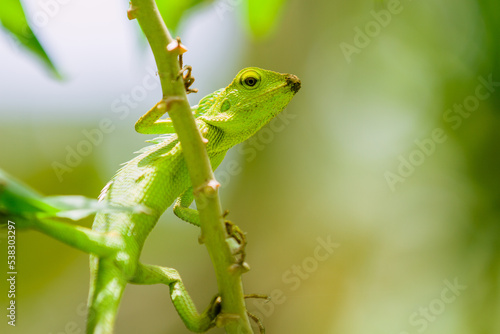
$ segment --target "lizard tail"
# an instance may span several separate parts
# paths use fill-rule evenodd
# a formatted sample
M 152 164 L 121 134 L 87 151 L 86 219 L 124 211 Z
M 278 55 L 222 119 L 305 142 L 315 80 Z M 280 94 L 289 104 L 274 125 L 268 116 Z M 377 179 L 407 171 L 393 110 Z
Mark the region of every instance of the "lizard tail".
M 87 334 L 109 334 L 113 333 L 113 329 L 121 298 L 128 282 L 122 276 L 121 269 L 116 266 L 112 258 L 106 257 L 99 258 L 95 256 L 91 256 L 91 284 L 89 294 L 88 307 Z

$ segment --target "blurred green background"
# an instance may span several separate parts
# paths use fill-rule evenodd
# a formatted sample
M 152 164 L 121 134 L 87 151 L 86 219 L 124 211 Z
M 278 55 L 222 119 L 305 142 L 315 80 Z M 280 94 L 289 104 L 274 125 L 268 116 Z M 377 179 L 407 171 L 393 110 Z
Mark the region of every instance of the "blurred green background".
M 272 302 L 248 301 L 249 310 L 262 318 L 268 333 L 412 334 L 417 333 L 500 333 L 500 4 L 494 0 L 382 1 L 273 1 L 278 15 L 271 25 L 254 10 L 253 27 L 248 24 L 247 1 L 224 0 L 206 3 L 186 13 L 176 32 L 189 49 L 184 62 L 193 66 L 199 93 L 189 95 L 193 106 L 203 96 L 228 84 L 241 67 L 254 66 L 296 74 L 302 81 L 302 88 L 281 117 L 261 131 L 254 139 L 231 150 L 218 172 L 223 206 L 231 211 L 229 218 L 248 233 L 247 258 L 252 270 L 244 276 L 245 292 L 272 294 Z M 0 167 L 45 194 L 79 194 L 95 198 L 123 161 L 130 160 L 148 137 L 134 132 L 133 123 L 162 97 L 152 56 L 134 21 L 127 21 L 125 1 L 60 1 L 56 10 L 48 11 L 42 5 L 48 1 L 24 1 L 27 17 L 32 20 L 45 10 L 47 23 L 31 26 L 65 80 L 59 81 L 9 35 L 0 34 Z M 16 329 L 6 325 L 5 315 L 0 328 L 15 333 L 84 333 L 88 274 L 88 256 L 38 233 L 29 231 L 18 234 L 18 316 Z M 212 268 L 204 247 L 197 244 L 198 230 L 180 221 L 168 209 L 149 238 L 141 258 L 145 262 L 178 268 L 200 310 L 217 291 Z M 127 286 L 116 325 L 116 333 L 187 333 L 170 303 L 167 286 Z M 54 169 L 55 161 L 69 168 L 58 176 Z M 6 271 L 5 246 L 1 248 L 2 269 Z M 81 150 L 80 159 L 67 156 L 71 150 Z M 99 130 L 101 122 L 111 122 L 105 133 Z M 8 289 L 2 279 L 2 306 Z M 96 143 L 85 146 L 90 132 Z

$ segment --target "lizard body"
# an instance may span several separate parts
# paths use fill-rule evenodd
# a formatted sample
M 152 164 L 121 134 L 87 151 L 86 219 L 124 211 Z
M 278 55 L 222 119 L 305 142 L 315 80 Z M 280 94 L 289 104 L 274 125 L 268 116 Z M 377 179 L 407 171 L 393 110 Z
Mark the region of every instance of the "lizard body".
M 199 222 L 196 212 L 188 207 L 193 200 L 192 190 L 186 165 L 183 158 L 180 144 L 175 133 L 155 139 L 154 145 L 144 148 L 139 155 L 124 165 L 102 191 L 100 199 L 107 201 L 112 205 L 125 206 L 143 205 L 150 210 L 150 214 L 108 213 L 99 213 L 96 217 L 93 228 L 96 232 L 113 233 L 125 254 L 116 253 L 112 259 L 91 255 L 91 287 L 89 297 L 90 311 L 100 309 L 100 304 L 116 299 L 109 295 L 123 290 L 128 281 L 114 282 L 112 292 L 108 287 L 111 278 L 103 274 L 119 270 L 128 274 L 129 282 L 137 281 L 137 275 L 143 275 L 144 267 L 138 268 L 140 253 L 146 238 L 155 225 L 160 215 L 177 199 L 174 211 L 179 217 L 199 226 Z M 194 110 L 197 124 L 203 136 L 207 141 L 207 151 L 213 171 L 221 163 L 228 149 L 247 139 L 284 109 L 293 96 L 300 88 L 300 82 L 295 75 L 282 74 L 257 68 L 248 68 L 239 72 L 230 85 L 203 98 Z M 204 331 L 212 326 L 213 306 L 200 316 L 195 309 L 179 279 L 170 283 L 172 300 L 187 327 L 195 331 Z M 170 100 L 160 102 L 140 119 L 136 125 L 136 131 L 143 133 L 172 133 L 173 129 L 170 120 L 159 119 L 166 113 Z M 89 323 L 89 331 L 93 331 L 93 324 L 104 321 L 97 320 Z
M 196 225 L 200 225 L 198 211 L 188 208 L 194 198 L 192 186 L 180 144 L 170 119 L 161 119 L 177 97 L 171 97 L 161 101 L 138 120 L 135 127 L 138 132 L 148 134 L 162 134 L 139 152 L 137 156 L 125 164 L 104 188 L 99 196 L 102 206 L 109 209 L 97 213 L 92 229 L 48 219 L 25 219 L 23 224 L 91 254 L 90 261 L 91 275 L 87 334 L 111 334 L 121 297 L 127 284 L 164 284 L 169 286 L 171 300 L 187 328 L 195 332 L 203 332 L 214 326 L 215 319 L 220 310 L 220 300 L 215 297 L 203 313 L 199 314 L 175 269 L 140 263 L 139 258 L 145 241 L 161 215 L 175 200 L 174 213 L 182 219 Z M 196 123 L 206 142 L 206 149 L 213 171 L 217 168 L 230 148 L 247 139 L 285 108 L 300 87 L 300 81 L 296 76 L 255 68 L 247 68 L 240 71 L 229 86 L 204 97 L 197 106 L 192 108 L 196 118 Z M 13 205 L 18 199 L 9 195 L 14 193 L 23 198 L 27 196 L 20 185 L 12 182 L 3 184 L 0 172 L 0 214 L 8 208 L 15 214 Z M 55 209 L 44 202 L 44 208 L 34 210 L 43 213 L 45 206 Z M 144 208 L 141 212 L 129 208 Z M 7 190 L 2 192 L 2 185 Z

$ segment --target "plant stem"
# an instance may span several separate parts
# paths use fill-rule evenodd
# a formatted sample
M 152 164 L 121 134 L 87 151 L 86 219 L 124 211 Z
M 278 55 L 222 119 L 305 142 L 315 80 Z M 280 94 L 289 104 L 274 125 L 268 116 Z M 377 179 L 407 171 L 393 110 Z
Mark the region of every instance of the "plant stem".
M 195 194 L 195 199 L 200 216 L 202 235 L 215 269 L 219 292 L 222 299 L 222 313 L 226 315 L 224 326 L 228 334 L 249 334 L 253 332 L 250 326 L 246 311 L 240 272 L 228 270 L 234 263 L 234 257 L 229 246 L 226 242 L 226 234 L 218 192 L 218 184 L 214 177 L 204 143 L 193 116 L 187 98 L 183 81 L 179 75 L 178 50 L 167 51 L 167 47 L 173 40 L 165 24 L 162 19 L 154 0 L 131 0 L 130 16 L 137 19 L 152 49 L 158 69 L 164 99 L 175 98 L 177 102 L 172 104 L 169 114 L 181 144 L 184 158 L 186 162 Z

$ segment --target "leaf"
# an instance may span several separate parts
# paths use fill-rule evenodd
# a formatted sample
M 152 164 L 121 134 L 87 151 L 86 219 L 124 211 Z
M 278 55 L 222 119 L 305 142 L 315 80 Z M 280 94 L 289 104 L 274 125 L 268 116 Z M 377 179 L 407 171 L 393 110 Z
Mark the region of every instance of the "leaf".
M 59 210 L 44 202 L 43 196 L 20 181 L 14 178 L 0 169 L 0 211 L 10 215 L 25 215 L 34 214 L 39 212 L 54 213 Z
M 4 28 L 5 28 L 12 34 L 13 34 L 22 45 L 38 57 L 49 69 L 57 78 L 61 77 L 59 73 L 28 24 L 20 0 L 4 0 L 1 2 L 0 17 L 0 22 Z
M 82 196 L 77 195 L 59 196 L 49 196 L 45 197 L 0 169 L 0 216 L 3 220 L 8 219 L 21 219 L 32 220 L 57 217 L 78 220 L 82 219 L 98 212 L 117 212 L 140 213 L 150 214 L 151 210 L 141 205 L 131 206 L 132 207 L 114 206 L 106 202 L 102 202 Z
M 45 197 L 44 201 L 51 206 L 56 207 L 59 211 L 54 215 L 39 215 L 40 218 L 55 217 L 68 218 L 76 221 L 82 219 L 98 212 L 117 212 L 140 213 L 150 214 L 150 210 L 142 205 L 138 205 L 129 207 L 119 206 L 114 206 L 106 202 L 102 202 L 82 196 L 75 195 L 73 196 L 53 196 Z
M 170 31 L 175 31 L 178 27 L 179 23 L 187 11 L 192 8 L 205 1 L 202 0 L 157 0 L 156 2 L 161 15 L 165 23 Z
M 249 23 L 250 29 L 252 33 L 255 37 L 260 38 L 264 37 L 269 34 L 276 25 L 278 20 L 278 17 L 285 2 L 285 0 L 247 0 L 247 18 Z

